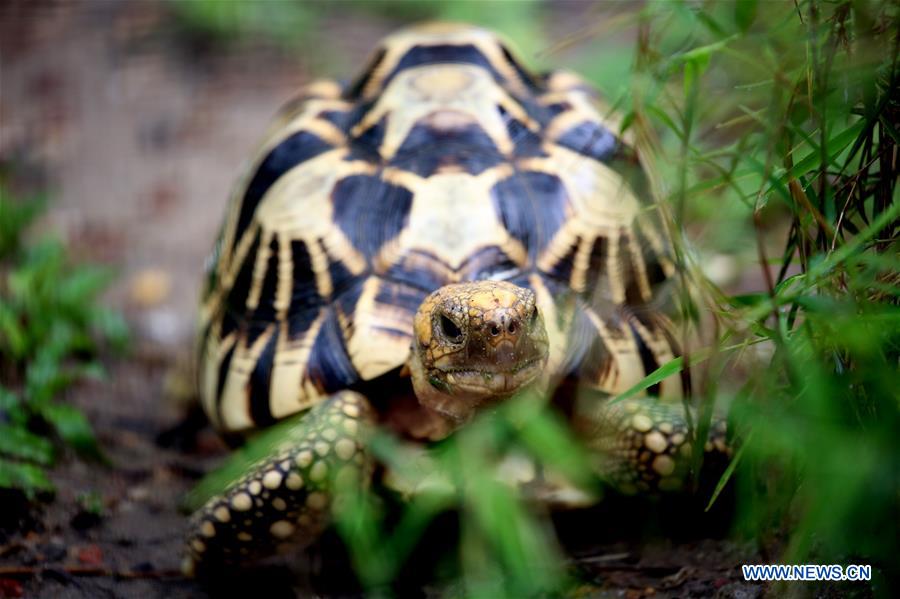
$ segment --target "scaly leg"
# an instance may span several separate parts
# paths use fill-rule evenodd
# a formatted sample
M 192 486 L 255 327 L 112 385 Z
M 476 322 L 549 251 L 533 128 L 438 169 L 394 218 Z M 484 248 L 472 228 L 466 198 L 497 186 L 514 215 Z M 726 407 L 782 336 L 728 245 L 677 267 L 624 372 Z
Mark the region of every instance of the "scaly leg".
M 639 397 L 613 403 L 608 400 L 593 400 L 591 409 L 580 410 L 577 416 L 577 426 L 590 448 L 595 452 L 598 472 L 621 492 L 628 494 L 651 491 L 672 491 L 684 489 L 692 458 L 693 451 L 685 408 L 680 402 L 650 397 Z M 732 450 L 726 439 L 726 421 L 714 416 L 710 425 L 707 438 L 704 442 L 704 460 L 730 457 Z M 693 413 L 692 418 L 696 430 L 698 417 Z
M 211 564 L 228 564 L 273 554 L 283 547 L 294 547 L 310 544 L 328 524 L 335 485 L 340 486 L 346 477 L 367 483 L 372 467 L 364 445 L 365 432 L 373 418 L 373 410 L 364 396 L 354 392 L 345 391 L 333 395 L 309 411 L 288 433 L 288 439 L 267 457 L 251 466 L 246 474 L 220 495 L 212 498 L 192 516 L 183 570 L 189 575 Z
M 579 381 L 584 389 L 576 403 L 574 418 L 576 428 L 587 444 L 596 453 L 598 472 L 623 493 L 663 490 L 677 490 L 684 487 L 693 453 L 687 409 L 682 398 L 689 393 L 689 373 L 676 374 L 647 389 L 647 394 L 617 402 L 614 397 L 640 382 L 642 378 L 681 353 L 670 331 L 671 325 L 663 315 L 647 307 L 638 311 L 622 307 L 603 320 L 586 308 L 580 330 L 594 334 L 581 364 Z M 703 442 L 705 458 L 729 458 L 732 451 L 726 441 L 726 421 L 714 415 L 706 438 Z M 696 411 L 691 407 L 691 419 L 697 427 Z

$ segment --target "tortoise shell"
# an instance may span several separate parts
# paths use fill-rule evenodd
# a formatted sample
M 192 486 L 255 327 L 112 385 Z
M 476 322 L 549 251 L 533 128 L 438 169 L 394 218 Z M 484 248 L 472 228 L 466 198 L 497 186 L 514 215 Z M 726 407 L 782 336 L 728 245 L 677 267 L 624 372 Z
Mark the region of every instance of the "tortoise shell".
M 398 369 L 409 357 L 415 311 L 427 294 L 448 283 L 485 279 L 505 279 L 534 290 L 552 340 L 549 366 L 562 376 L 571 373 L 608 392 L 626 388 L 673 356 L 659 319 L 643 317 L 639 307 L 653 301 L 656 288 L 674 272 L 665 233 L 653 208 L 639 201 L 645 187 L 635 152 L 617 133 L 619 126 L 590 87 L 570 72 L 531 75 L 494 33 L 468 26 L 430 23 L 386 37 L 362 75 L 350 85 L 318 80 L 285 108 L 270 129 L 247 173 L 236 187 L 209 268 L 199 335 L 201 398 L 213 424 L 224 431 L 240 431 L 265 425 L 314 405 L 330 393 L 350 388 Z

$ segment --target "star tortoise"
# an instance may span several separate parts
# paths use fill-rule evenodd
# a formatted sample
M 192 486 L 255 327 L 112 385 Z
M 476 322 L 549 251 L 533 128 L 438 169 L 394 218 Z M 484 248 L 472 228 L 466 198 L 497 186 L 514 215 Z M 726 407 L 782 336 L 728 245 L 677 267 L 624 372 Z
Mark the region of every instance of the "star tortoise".
M 336 472 L 372 472 L 364 430 L 387 425 L 408 438 L 426 441 L 445 437 L 480 410 L 534 385 L 561 406 L 571 382 L 597 393 L 565 410 L 608 479 L 626 493 L 679 487 L 691 449 L 683 398 L 689 379 L 675 375 L 649 388 L 644 396 L 611 404 L 604 399 L 627 389 L 679 353 L 663 309 L 666 283 L 676 273 L 666 232 L 648 196 L 638 158 L 593 90 L 574 74 L 560 71 L 537 76 L 527 71 L 496 34 L 467 25 L 426 23 L 387 36 L 356 82 L 316 81 L 280 113 L 235 191 L 209 267 L 199 334 L 201 402 L 211 422 L 222 433 L 242 436 L 303 411 L 286 442 L 193 516 L 185 568 L 238 561 L 313 539 L 328 523 Z M 705 449 L 726 453 L 723 423 L 716 421 Z

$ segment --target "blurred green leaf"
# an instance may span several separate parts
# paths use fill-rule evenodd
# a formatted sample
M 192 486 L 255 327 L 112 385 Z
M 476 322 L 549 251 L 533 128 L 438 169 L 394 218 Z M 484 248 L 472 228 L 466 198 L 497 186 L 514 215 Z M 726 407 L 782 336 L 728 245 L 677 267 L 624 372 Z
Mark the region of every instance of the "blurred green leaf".
M 756 15 L 758 4 L 758 0 L 736 0 L 734 6 L 734 16 L 735 22 L 741 31 L 746 32 L 752 25 Z
M 523 447 L 535 458 L 561 474 L 573 485 L 597 495 L 599 490 L 591 474 L 592 470 L 585 450 L 574 441 L 570 428 L 554 413 L 546 409 L 546 400 L 531 393 L 525 393 L 511 400 L 502 406 L 503 415 L 514 425 Z
M 54 460 L 54 452 L 52 443 L 44 438 L 29 432 L 19 427 L 4 425 L 0 425 L 0 454 L 37 463 L 44 466 L 51 465 Z
M 59 282 L 58 292 L 60 301 L 66 306 L 78 307 L 89 302 L 112 281 L 112 274 L 108 269 L 88 266 L 81 266 L 71 272 L 71 274 Z
M 0 413 L 7 413 L 11 410 L 19 405 L 19 399 L 16 393 L 8 389 L 0 382 Z
M 103 514 L 104 508 L 104 503 L 102 495 L 95 491 L 89 491 L 84 493 L 79 494 L 76 499 L 79 506 L 86 512 L 98 516 Z
M 128 325 L 124 317 L 121 313 L 105 308 L 100 308 L 92 311 L 89 318 L 90 325 L 96 329 L 99 336 L 107 341 L 113 349 L 118 352 L 124 351 L 128 346 L 130 339 L 130 333 Z
M 103 462 L 107 460 L 101 452 L 89 422 L 82 412 L 73 406 L 60 403 L 49 403 L 40 407 L 40 413 L 54 428 L 60 437 L 83 456 Z
M 658 368 L 646 376 L 639 382 L 624 392 L 615 397 L 611 402 L 620 402 L 635 396 L 641 393 L 652 386 L 660 383 L 669 377 L 681 372 L 684 367 L 684 361 L 683 357 L 677 357 Z M 695 355 L 694 358 L 699 361 L 699 357 Z M 692 361 L 692 365 L 696 363 Z
M 32 464 L 13 462 L 0 457 L 0 488 L 7 488 L 18 489 L 24 492 L 28 497 L 32 498 L 40 492 L 54 492 L 54 486 L 49 479 L 43 469 Z
M 727 467 L 718 480 L 716 485 L 704 510 L 708 512 L 710 510 L 733 475 L 737 466 L 739 465 L 744 452 L 748 444 L 752 442 L 752 433 L 743 442 L 729 462 Z
M 865 126 L 864 120 L 859 120 L 828 140 L 827 145 L 827 158 L 829 162 L 828 166 L 833 166 L 833 160 L 857 138 Z M 783 183 L 809 172 L 819 169 L 822 165 L 822 152 L 816 147 L 794 164 L 789 173 L 785 173 L 780 179 Z
M 0 301 L 0 348 L 7 352 L 15 360 L 21 360 L 25 355 L 28 348 L 28 341 L 25 332 L 22 327 L 17 314 L 9 304 Z
M 20 250 L 23 233 L 36 218 L 41 214 L 46 204 L 46 198 L 40 197 L 24 201 L 15 201 L 5 185 L 0 182 L 0 260 L 4 260 L 14 253 Z

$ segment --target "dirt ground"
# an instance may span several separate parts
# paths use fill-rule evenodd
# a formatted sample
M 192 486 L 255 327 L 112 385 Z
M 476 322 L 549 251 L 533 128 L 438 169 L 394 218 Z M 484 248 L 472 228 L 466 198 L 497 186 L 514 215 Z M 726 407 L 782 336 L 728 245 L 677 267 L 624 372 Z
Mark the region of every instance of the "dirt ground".
M 59 493 L 21 532 L 0 535 L 0 596 L 53 597 L 197 597 L 269 590 L 272 596 L 308 596 L 317 590 L 304 565 L 255 571 L 226 589 L 210 589 L 178 574 L 186 517 L 176 509 L 181 496 L 224 455 L 225 449 L 212 433 L 204 433 L 192 451 L 162 448 L 157 435 L 179 423 L 183 410 L 166 399 L 172 366 L 184 360 L 190 348 L 200 272 L 221 220 L 229 188 L 271 116 L 310 77 L 311 65 L 290 51 L 252 42 L 221 49 L 176 35 L 166 6 L 139 2 L 86 2 L 58 3 L 14 1 L 0 7 L 0 72 L 2 88 L 0 158 L 13 168 L 20 188 L 50 190 L 52 208 L 42 227 L 65 238 L 74 256 L 113 265 L 121 275 L 105 299 L 125 313 L 135 333 L 131 355 L 110 364 L 109 380 L 81 385 L 66 398 L 86 411 L 112 464 L 108 469 L 69 458 L 52 473 Z M 739 565 L 755 555 L 730 541 L 707 539 L 646 543 L 636 540 L 618 541 L 608 534 L 592 546 L 572 549 L 573 572 L 585 581 L 575 595 L 601 597 L 686 596 L 757 597 L 763 588 L 739 583 Z M 392 25 L 385 20 L 354 18 L 324 24 L 334 31 L 344 57 L 357 63 Z M 82 510 L 80 496 L 98 496 L 104 506 L 100 518 Z

